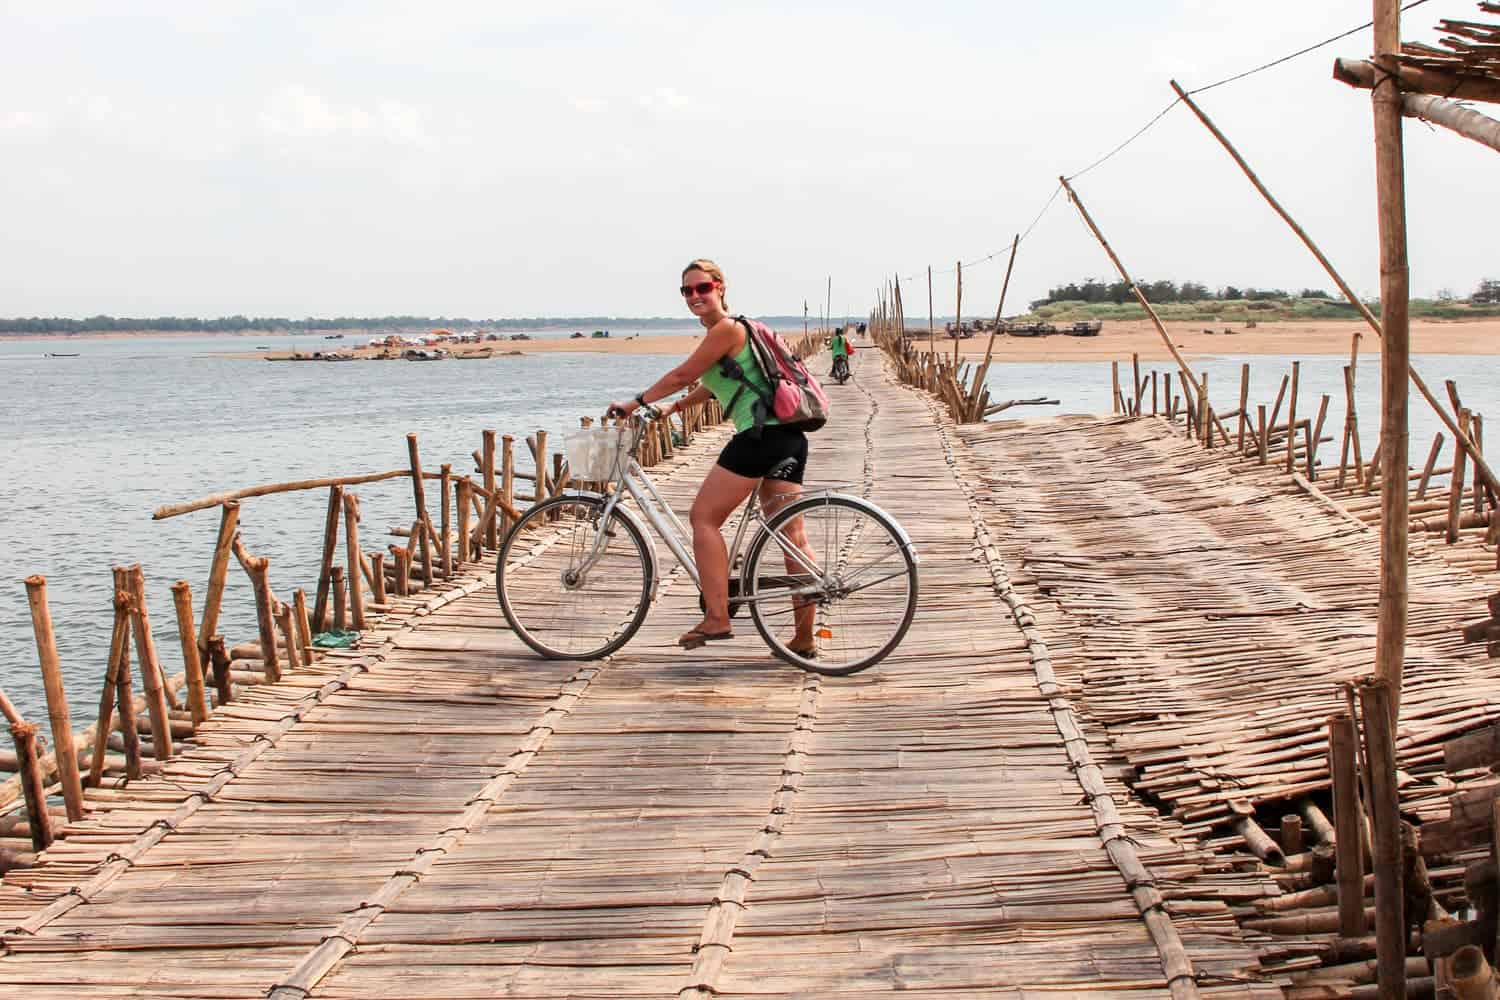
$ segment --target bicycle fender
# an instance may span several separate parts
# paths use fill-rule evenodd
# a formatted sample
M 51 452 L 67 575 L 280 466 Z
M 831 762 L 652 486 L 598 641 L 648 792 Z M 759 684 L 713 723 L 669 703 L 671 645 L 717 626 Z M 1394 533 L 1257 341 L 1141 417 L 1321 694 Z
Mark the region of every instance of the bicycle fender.
M 615 506 L 614 514 L 629 523 L 638 530 L 641 536 L 645 541 L 652 575 L 651 598 L 652 605 L 656 601 L 661 580 L 660 563 L 655 534 L 647 523 L 637 514 L 622 503 Z M 568 495 L 594 498 L 603 501 L 605 496 L 595 491 L 577 490 L 569 490 Z

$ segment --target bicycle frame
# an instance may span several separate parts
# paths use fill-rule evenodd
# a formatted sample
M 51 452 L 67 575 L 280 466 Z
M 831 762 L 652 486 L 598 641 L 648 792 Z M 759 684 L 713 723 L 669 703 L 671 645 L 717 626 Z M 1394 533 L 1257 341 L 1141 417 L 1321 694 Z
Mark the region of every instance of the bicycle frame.
M 701 592 L 701 578 L 693 556 L 691 535 L 635 457 L 644 431 L 645 421 L 637 420 L 633 440 L 627 452 L 628 460 L 615 478 L 616 488 L 604 492 L 605 506 L 601 516 L 606 520 L 615 513 L 625 495 L 634 500 L 641 513 Z M 731 575 L 739 564 L 748 530 L 753 522 L 761 532 L 767 532 L 784 554 L 796 561 L 813 580 L 807 586 L 775 589 L 774 594 L 739 594 L 735 601 L 746 602 L 791 596 L 817 595 L 825 588 L 827 573 L 810 561 L 802 550 L 786 541 L 778 531 L 769 531 L 767 518 L 760 506 L 758 485 L 748 497 L 732 543 L 728 550 Z M 582 571 L 586 573 L 601 555 L 607 536 L 601 531 L 596 537 L 594 550 L 585 561 Z M 822 493 L 829 494 L 830 490 L 814 490 L 801 493 L 797 499 Z

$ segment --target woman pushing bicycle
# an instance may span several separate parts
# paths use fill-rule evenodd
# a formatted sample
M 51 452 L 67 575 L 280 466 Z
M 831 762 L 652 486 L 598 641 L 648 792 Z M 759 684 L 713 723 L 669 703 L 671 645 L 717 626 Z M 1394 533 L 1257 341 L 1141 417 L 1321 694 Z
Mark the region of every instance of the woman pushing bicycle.
M 631 400 L 613 402 L 610 411 L 627 415 L 642 405 L 654 404 L 700 381 L 699 387 L 662 409 L 664 416 L 715 397 L 736 429 L 702 484 L 689 514 L 694 556 L 699 573 L 705 609 L 702 621 L 677 639 L 685 650 L 734 637 L 730 619 L 728 550 L 720 530 L 728 517 L 758 486 L 760 502 L 768 517 L 800 495 L 808 453 L 807 437 L 801 429 L 781 424 L 762 402 L 770 394 L 769 381 L 756 358 L 745 325 L 727 313 L 725 275 L 712 260 L 695 259 L 682 271 L 680 291 L 688 308 L 706 328 L 706 336 L 689 357 Z M 794 600 L 795 636 L 788 645 L 794 653 L 811 658 L 817 653 L 813 630 L 816 604 Z M 786 527 L 786 538 L 810 559 L 815 559 L 800 517 Z M 786 557 L 788 573 L 798 569 L 789 553 Z

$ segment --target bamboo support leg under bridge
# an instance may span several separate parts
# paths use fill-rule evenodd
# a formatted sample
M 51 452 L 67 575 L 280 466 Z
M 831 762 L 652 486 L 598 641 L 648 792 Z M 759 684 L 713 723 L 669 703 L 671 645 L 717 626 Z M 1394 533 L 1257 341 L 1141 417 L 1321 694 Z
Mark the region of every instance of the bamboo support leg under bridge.
M 908 528 L 921 555 L 921 606 L 904 644 L 881 666 L 851 678 L 817 678 L 775 662 L 742 616 L 737 640 L 683 653 L 672 640 L 699 619 L 695 590 L 672 566 L 644 630 L 608 663 L 542 662 L 505 630 L 489 575 L 459 574 L 444 593 L 402 601 L 362 648 L 335 652 L 279 683 L 251 688 L 199 727 L 195 748 L 164 764 L 163 777 L 111 792 L 115 805 L 74 825 L 38 868 L 9 875 L 0 891 L 0 994 L 22 986 L 28 1000 L 131 995 L 242 997 L 873 997 L 920 989 L 942 996 L 1280 996 L 1237 929 L 1229 904 L 1258 894 L 1263 878 L 1224 867 L 1122 784 L 1125 768 L 1088 714 L 1071 706 L 1072 681 L 1051 679 L 1046 641 L 1031 610 L 1003 587 L 1005 559 L 959 484 L 968 469 L 952 425 L 940 430 L 925 397 L 881 379 L 874 369 L 835 392 L 838 417 L 814 439 L 811 480 L 861 484 Z M 726 431 L 706 428 L 658 472 L 666 497 L 684 512 Z

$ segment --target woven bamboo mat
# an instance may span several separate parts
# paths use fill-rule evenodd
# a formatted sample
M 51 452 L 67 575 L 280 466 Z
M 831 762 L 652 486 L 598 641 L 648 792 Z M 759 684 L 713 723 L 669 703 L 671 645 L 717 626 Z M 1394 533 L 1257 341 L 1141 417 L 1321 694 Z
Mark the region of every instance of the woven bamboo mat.
M 1235 802 L 1261 808 L 1327 789 L 1325 718 L 1344 705 L 1337 683 L 1373 672 L 1379 565 L 1378 537 L 1315 503 L 1275 469 L 1231 470 L 1227 450 L 1206 452 L 1151 419 L 1056 419 L 965 428 L 962 435 L 986 471 L 984 489 L 997 535 L 1039 597 L 1040 613 L 1075 697 L 1109 728 L 1112 746 L 1140 773 L 1135 788 L 1158 800 L 1198 836 L 1222 834 Z M 1409 638 L 1399 740 L 1403 809 L 1444 814 L 1451 783 L 1441 774 L 1442 741 L 1500 716 L 1500 664 L 1485 658 L 1482 644 L 1463 644 L 1459 630 L 1493 587 L 1449 563 L 1417 538 L 1410 562 Z

